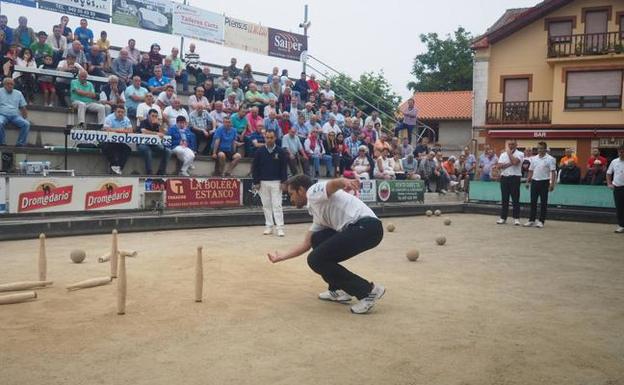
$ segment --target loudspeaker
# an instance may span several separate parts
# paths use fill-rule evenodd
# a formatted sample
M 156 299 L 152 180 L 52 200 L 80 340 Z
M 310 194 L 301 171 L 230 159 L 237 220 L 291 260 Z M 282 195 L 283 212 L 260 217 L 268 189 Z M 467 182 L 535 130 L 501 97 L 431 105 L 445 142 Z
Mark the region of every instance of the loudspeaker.
M 14 154 L 10 153 L 1 153 L 0 171 L 5 172 L 12 172 L 13 170 L 14 158 Z

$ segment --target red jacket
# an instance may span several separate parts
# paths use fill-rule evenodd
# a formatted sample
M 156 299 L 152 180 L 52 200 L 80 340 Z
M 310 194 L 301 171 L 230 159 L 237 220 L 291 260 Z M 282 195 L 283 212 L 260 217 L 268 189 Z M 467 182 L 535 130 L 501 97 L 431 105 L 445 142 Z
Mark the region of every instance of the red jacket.
M 606 158 L 602 156 L 598 156 L 596 159 L 594 156 L 591 156 L 588 161 L 587 163 L 588 169 L 590 169 L 594 166 L 594 162 L 598 159 L 601 163 L 603 167 L 606 167 L 608 162 Z
M 308 79 L 307 82 L 311 92 L 316 93 L 318 93 L 319 87 L 319 83 L 315 81 L 317 80 Z

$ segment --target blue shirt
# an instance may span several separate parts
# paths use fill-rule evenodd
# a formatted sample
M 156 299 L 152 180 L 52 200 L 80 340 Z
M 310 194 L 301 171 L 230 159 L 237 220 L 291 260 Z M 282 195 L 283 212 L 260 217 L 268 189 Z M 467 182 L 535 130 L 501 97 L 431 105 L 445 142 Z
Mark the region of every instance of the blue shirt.
M 85 50 L 90 47 L 90 45 L 89 40 L 93 40 L 94 36 L 92 30 L 88 28 L 85 28 L 79 27 L 74 30 L 74 38 L 79 40 L 85 49 Z
M 265 118 L 264 121 L 264 125 L 267 130 L 280 131 L 279 123 L 280 122 L 276 119 L 271 120 L 270 118 Z
M 170 83 L 171 81 L 170 79 L 165 76 L 161 76 L 163 77 L 159 80 L 154 76 L 149 79 L 148 84 L 149 87 L 161 87 L 166 85 Z
M 115 113 L 112 113 L 106 117 L 104 123 L 104 127 L 109 127 L 113 129 L 126 129 L 131 127 L 132 125 L 128 117 L 124 115 L 123 119 L 119 120 L 116 116 Z
M 300 124 L 299 125 L 299 121 L 292 126 L 295 127 L 297 136 L 304 138 L 308 138 L 307 137 L 309 133 L 308 123 Z
M 303 148 L 303 147 L 300 140 L 297 136 L 292 137 L 289 135 L 285 135 L 282 139 L 282 148 L 284 148 L 288 150 L 292 155 L 297 155 Z
M 21 115 L 19 109 L 27 106 L 27 104 L 24 97 L 20 91 L 15 89 L 9 94 L 4 88 L 0 88 L 0 115 L 8 117 L 12 117 L 16 116 Z
M 134 85 L 130 85 L 132 86 L 127 87 L 124 93 L 125 97 L 125 103 L 127 108 L 132 108 L 136 109 L 137 107 L 140 102 L 137 102 L 133 100 L 130 96 L 135 95 L 144 97 L 148 92 L 148 90 L 143 87 L 139 87 L 138 90 Z
M 226 130 L 225 126 L 221 126 L 216 130 L 213 141 L 219 139 L 220 141 L 218 150 L 226 152 L 234 152 L 234 143 L 237 134 L 236 130 L 232 127 Z
M 357 157 L 359 154 L 359 146 L 361 145 L 360 141 L 356 138 L 355 140 L 350 136 L 345 139 L 345 145 L 348 147 L 350 155 L 353 157 Z
M 5 36 L 4 42 L 8 45 L 14 44 L 13 43 L 13 31 L 10 27 L 6 26 L 3 29 Z

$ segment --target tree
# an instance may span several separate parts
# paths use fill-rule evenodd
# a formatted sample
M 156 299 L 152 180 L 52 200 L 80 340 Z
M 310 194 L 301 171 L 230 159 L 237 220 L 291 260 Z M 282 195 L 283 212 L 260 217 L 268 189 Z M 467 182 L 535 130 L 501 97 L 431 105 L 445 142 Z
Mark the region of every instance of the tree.
M 353 101 L 356 107 L 368 114 L 377 109 L 383 112 L 381 115 L 382 120 L 391 120 L 387 117 L 392 117 L 398 106 L 401 102 L 401 97 L 393 92 L 390 84 L 384 75 L 383 70 L 376 73 L 372 72 L 368 72 L 361 74 L 358 81 L 354 81 L 351 77 L 343 74 L 332 76 L 330 77 L 331 87 L 339 98 L 349 101 Z
M 427 52 L 416 56 L 411 73 L 417 79 L 407 84 L 408 89 L 415 91 L 447 91 L 472 90 L 473 60 L 473 52 L 470 47 L 472 35 L 460 26 L 451 36 L 449 34 L 445 40 L 441 40 L 436 33 L 420 34 L 420 40 L 427 46 Z

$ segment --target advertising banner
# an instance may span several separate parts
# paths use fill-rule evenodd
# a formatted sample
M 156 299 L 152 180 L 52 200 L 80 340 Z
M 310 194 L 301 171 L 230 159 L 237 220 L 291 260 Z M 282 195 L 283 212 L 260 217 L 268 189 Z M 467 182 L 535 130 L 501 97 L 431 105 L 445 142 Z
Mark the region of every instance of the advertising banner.
M 112 23 L 164 33 L 171 34 L 172 32 L 173 8 L 175 4 L 171 1 L 163 0 L 114 0 L 112 11 Z
M 60 177 L 56 178 L 34 177 L 15 177 L 9 179 L 8 187 L 9 193 L 9 213 L 69 211 L 132 209 L 138 209 L 139 205 L 138 188 L 138 178 L 77 177 Z
M 166 181 L 166 208 L 220 207 L 232 207 L 241 205 L 241 181 L 237 179 L 217 179 L 199 178 L 177 179 L 173 178 Z
M 39 9 L 44 9 L 50 11 L 72 15 L 83 18 L 91 19 L 106 22 L 110 22 L 111 0 L 50 0 L 42 1 L 38 1 Z
M 260 25 L 226 16 L 224 20 L 224 45 L 233 48 L 264 55 L 268 55 L 268 37 L 269 35 L 268 28 Z
M 36 6 L 36 0 L 3 0 L 3 2 L 15 4 L 23 6 L 31 7 L 35 8 Z
M 299 61 L 302 53 L 307 51 L 307 37 L 302 35 L 271 28 L 269 28 L 269 34 L 268 55 L 285 59 Z
M 6 184 L 6 180 L 4 177 L 0 177 L 0 213 L 4 213 L 7 211 L 6 202 L 7 195 Z
M 243 197 L 242 201 L 243 206 L 260 207 L 262 206 L 261 197 L 260 199 L 259 191 L 253 189 L 253 179 L 242 179 L 243 189 Z M 282 206 L 291 206 L 290 198 L 287 192 L 282 192 Z
M 222 45 L 224 42 L 224 16 L 219 14 L 208 11 L 203 9 L 181 4 L 176 4 L 174 8 L 172 25 L 174 34 L 194 39 Z
M 137 144 L 156 145 L 161 144 L 165 146 L 171 146 L 171 136 L 165 136 L 161 137 L 157 135 L 126 133 L 120 133 L 92 130 L 71 130 L 70 139 L 71 140 L 78 143 L 96 143 L 105 142 L 131 144 Z
M 387 181 L 380 181 L 377 186 L 377 194 L 379 202 L 406 202 L 413 201 L 424 202 L 425 185 L 423 180 L 389 180 Z
M 377 199 L 376 194 L 376 180 L 361 180 L 360 185 L 359 198 L 364 202 L 376 202 Z

